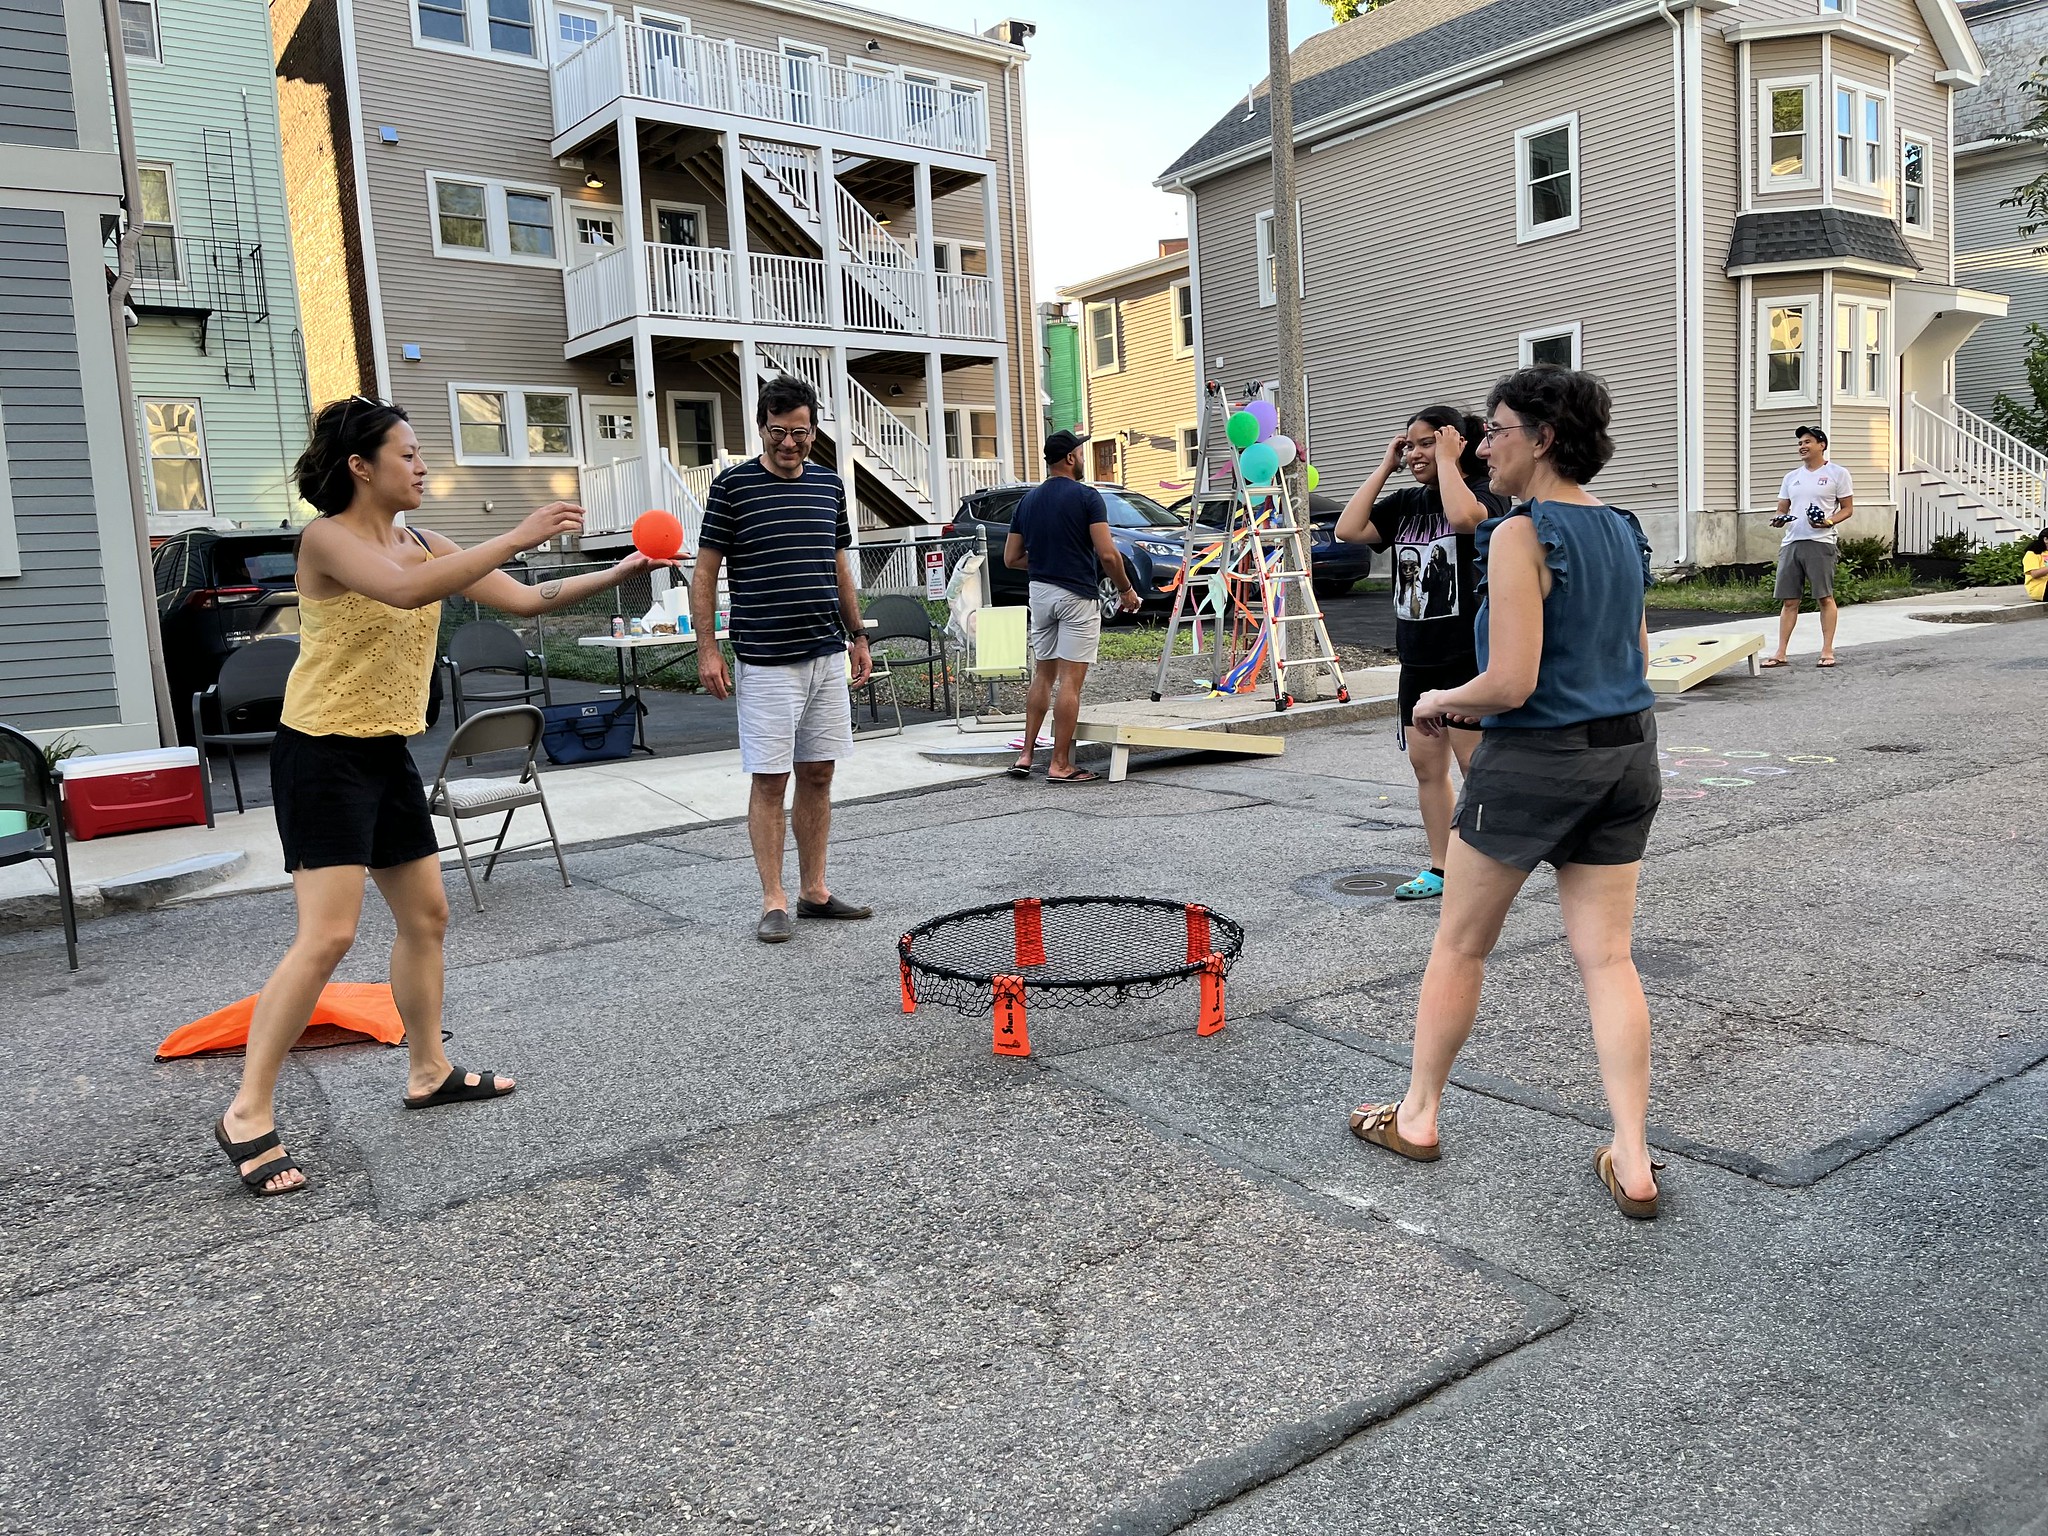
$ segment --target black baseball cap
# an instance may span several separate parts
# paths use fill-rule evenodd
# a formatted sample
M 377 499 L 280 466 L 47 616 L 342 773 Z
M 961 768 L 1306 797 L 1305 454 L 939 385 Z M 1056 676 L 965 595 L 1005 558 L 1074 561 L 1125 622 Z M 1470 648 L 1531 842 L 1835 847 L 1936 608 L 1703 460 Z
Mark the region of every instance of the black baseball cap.
M 1802 425 L 1795 429 L 1795 439 L 1803 437 L 1811 437 L 1820 442 L 1823 446 L 1827 446 L 1829 441 L 1827 433 L 1818 427 Z
M 1054 463 L 1064 459 L 1090 440 L 1090 434 L 1074 432 L 1070 430 L 1059 430 L 1046 437 L 1044 445 L 1045 462 Z

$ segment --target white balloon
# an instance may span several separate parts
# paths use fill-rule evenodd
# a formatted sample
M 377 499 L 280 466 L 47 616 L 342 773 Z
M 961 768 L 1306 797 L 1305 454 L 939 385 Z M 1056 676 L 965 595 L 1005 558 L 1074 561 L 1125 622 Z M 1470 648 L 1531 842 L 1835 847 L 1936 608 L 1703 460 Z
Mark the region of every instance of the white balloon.
M 1267 440 L 1268 445 L 1276 451 L 1282 468 L 1294 463 L 1298 455 L 1298 449 L 1294 440 L 1284 434 L 1276 434 Z

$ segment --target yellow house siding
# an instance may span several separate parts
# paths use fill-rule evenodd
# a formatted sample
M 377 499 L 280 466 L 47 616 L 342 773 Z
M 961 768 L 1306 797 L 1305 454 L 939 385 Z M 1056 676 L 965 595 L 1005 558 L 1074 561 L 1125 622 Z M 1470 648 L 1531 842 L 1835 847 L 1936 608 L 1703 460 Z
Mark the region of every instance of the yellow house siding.
M 1184 273 L 1158 277 L 1085 301 L 1084 309 L 1113 302 L 1119 322 L 1120 363 L 1110 371 L 1095 371 L 1084 322 L 1083 365 L 1085 392 L 1085 429 L 1098 440 L 1117 437 L 1121 480 L 1128 488 L 1170 502 L 1184 494 L 1191 477 L 1181 467 L 1177 446 L 1178 429 L 1194 423 L 1195 358 L 1176 347 L 1173 288 L 1186 278 Z

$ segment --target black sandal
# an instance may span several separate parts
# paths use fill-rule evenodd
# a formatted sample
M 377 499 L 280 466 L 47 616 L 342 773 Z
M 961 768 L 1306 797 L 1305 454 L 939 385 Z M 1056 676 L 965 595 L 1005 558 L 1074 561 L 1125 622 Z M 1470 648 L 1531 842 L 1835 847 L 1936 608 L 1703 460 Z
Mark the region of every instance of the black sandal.
M 453 1066 L 449 1075 L 436 1090 L 425 1096 L 405 1096 L 403 1106 L 410 1109 L 419 1109 L 444 1104 L 485 1100 L 504 1096 L 514 1091 L 514 1085 L 500 1087 L 493 1071 L 478 1071 L 479 1082 L 472 1085 L 463 1081 L 471 1069 Z
M 246 1142 L 233 1142 L 227 1135 L 224 1116 L 217 1122 L 214 1133 L 216 1141 L 235 1169 L 243 1184 L 257 1197 L 269 1197 L 297 1192 L 309 1187 L 310 1179 L 303 1177 L 298 1183 L 279 1188 L 267 1187 L 270 1180 L 283 1173 L 295 1171 L 304 1172 L 289 1154 L 262 1163 L 248 1172 L 241 1172 L 241 1165 L 262 1153 L 281 1147 L 280 1136 L 275 1128 Z

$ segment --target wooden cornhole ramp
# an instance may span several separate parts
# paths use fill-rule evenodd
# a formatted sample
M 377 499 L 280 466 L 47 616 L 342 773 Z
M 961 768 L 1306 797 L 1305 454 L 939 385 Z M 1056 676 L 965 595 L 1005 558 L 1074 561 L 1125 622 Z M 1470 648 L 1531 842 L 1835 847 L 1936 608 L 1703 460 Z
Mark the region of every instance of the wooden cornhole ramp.
M 1766 639 L 1759 633 L 1739 634 L 1696 633 L 1653 635 L 1648 677 L 1654 693 L 1661 695 L 1679 694 L 1746 659 L 1751 676 L 1760 674 L 1759 656 Z
M 1076 730 L 1076 741 L 1107 745 L 1111 747 L 1110 782 L 1121 782 L 1127 778 L 1131 748 L 1160 748 L 1187 751 L 1206 751 L 1278 756 L 1284 751 L 1285 737 L 1228 730 L 1201 720 L 1175 722 L 1170 714 L 1165 713 L 1150 720 L 1132 720 L 1104 717 L 1080 720 Z

